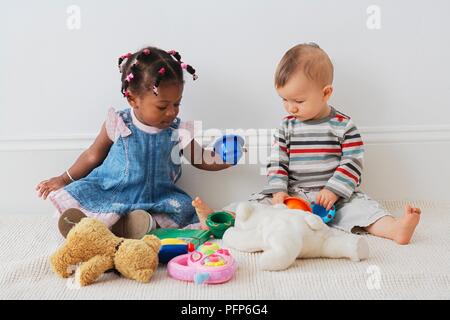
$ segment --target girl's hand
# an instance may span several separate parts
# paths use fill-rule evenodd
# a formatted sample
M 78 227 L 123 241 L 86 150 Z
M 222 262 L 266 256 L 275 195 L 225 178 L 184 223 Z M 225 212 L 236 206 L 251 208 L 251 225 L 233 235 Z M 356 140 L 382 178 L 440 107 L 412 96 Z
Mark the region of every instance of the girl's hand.
M 316 203 L 326 208 L 326 210 L 330 210 L 334 204 L 339 198 L 339 196 L 338 196 L 331 191 L 326 189 L 322 189 L 318 194 L 316 199 Z
M 65 179 L 64 174 L 63 175 L 51 178 L 52 179 L 42 181 L 37 185 L 36 189 L 38 192 L 38 197 L 42 197 L 45 200 L 50 192 L 53 191 L 57 190 L 63 187 L 69 183 L 70 182 Z
M 290 196 L 285 192 L 279 192 L 272 194 L 273 198 L 272 199 L 272 203 L 273 205 L 277 204 L 281 204 L 283 203 L 285 198 Z

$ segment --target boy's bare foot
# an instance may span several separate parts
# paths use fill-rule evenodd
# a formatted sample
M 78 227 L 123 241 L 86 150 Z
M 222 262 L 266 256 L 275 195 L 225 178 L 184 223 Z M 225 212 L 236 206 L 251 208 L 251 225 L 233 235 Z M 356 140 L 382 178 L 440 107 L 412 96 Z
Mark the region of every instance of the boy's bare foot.
M 404 245 L 409 243 L 411 239 L 417 225 L 420 219 L 421 209 L 412 207 L 410 205 L 406 205 L 404 209 L 404 216 L 397 220 L 398 225 L 396 234 L 393 240 L 400 244 Z
M 213 210 L 198 197 L 197 197 L 192 201 L 192 205 L 195 209 L 199 219 L 202 229 L 209 229 L 206 225 L 206 220 L 209 215 L 210 214 L 214 212 Z

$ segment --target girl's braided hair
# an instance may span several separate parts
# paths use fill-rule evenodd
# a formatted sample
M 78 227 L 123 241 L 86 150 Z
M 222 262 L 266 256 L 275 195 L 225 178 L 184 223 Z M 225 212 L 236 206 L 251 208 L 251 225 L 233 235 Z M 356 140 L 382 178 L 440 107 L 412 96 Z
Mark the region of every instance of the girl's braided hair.
M 146 47 L 134 53 L 129 53 L 122 55 L 118 58 L 118 64 L 121 74 L 121 91 L 125 98 L 132 92 L 137 95 L 142 95 L 149 90 L 158 96 L 158 88 L 162 81 L 168 83 L 172 82 L 182 84 L 184 83 L 183 74 L 183 68 L 192 75 L 195 81 L 197 76 L 193 67 L 181 61 L 181 56 L 176 50 L 165 51 L 155 47 Z

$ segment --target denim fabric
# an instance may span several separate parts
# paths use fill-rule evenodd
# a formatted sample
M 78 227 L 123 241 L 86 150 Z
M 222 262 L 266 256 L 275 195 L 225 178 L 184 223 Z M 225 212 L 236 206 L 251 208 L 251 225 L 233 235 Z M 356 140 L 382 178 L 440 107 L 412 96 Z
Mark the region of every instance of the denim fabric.
M 131 116 L 131 109 L 127 109 L 117 112 L 132 133 L 126 136 L 120 136 L 112 146 L 104 162 L 87 176 L 64 187 L 80 204 L 84 208 L 90 211 L 99 213 L 112 212 L 122 215 L 127 215 L 131 210 L 142 209 L 152 213 L 164 213 L 181 227 L 199 221 L 191 203 L 192 199 L 188 194 L 175 185 L 181 174 L 180 155 L 178 136 L 178 127 L 181 121 L 177 118 L 170 127 L 158 133 L 152 134 L 142 131 L 133 124 Z M 171 159 L 176 159 L 178 163 L 174 163 Z

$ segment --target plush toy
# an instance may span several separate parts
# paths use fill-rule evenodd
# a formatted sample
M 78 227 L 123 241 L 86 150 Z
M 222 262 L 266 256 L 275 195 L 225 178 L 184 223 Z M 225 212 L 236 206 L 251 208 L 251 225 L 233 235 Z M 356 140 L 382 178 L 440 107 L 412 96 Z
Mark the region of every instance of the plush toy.
M 239 204 L 236 210 L 235 226 L 230 228 L 224 233 L 223 240 L 227 246 L 241 251 L 250 252 L 263 251 L 259 259 L 259 265 L 264 270 L 282 270 L 287 268 L 298 258 L 348 258 L 354 261 L 359 261 L 368 257 L 369 249 L 366 241 L 362 237 L 351 234 L 337 234 L 323 222 L 319 216 L 300 210 L 289 209 L 283 204 L 273 206 L 244 202 Z
M 66 242 L 57 252 L 52 255 L 50 261 L 53 271 L 63 278 L 69 277 L 72 272 L 68 270 L 70 266 L 83 262 L 77 269 L 75 276 L 76 281 L 79 285 L 84 286 L 91 284 L 105 272 L 111 269 L 115 269 L 121 274 L 127 278 L 136 280 L 142 282 L 149 282 L 158 265 L 158 254 L 160 246 L 160 241 L 156 236 L 150 235 L 146 235 L 142 240 L 126 239 L 117 237 L 108 229 L 106 225 L 97 219 L 89 218 L 83 218 L 78 224 L 71 229 L 67 236 Z

